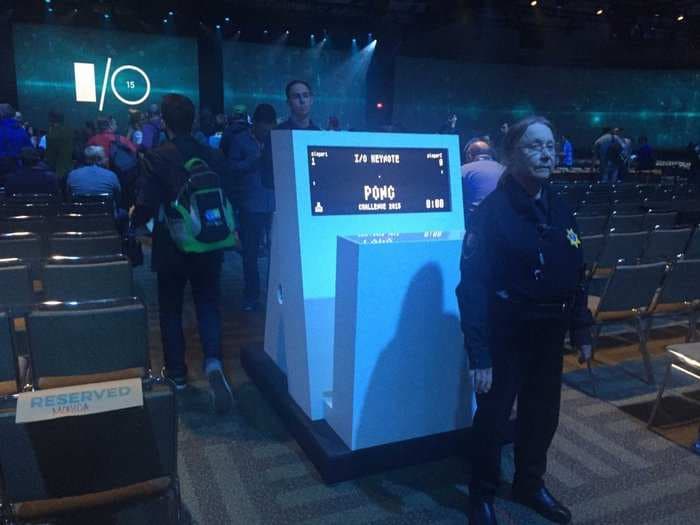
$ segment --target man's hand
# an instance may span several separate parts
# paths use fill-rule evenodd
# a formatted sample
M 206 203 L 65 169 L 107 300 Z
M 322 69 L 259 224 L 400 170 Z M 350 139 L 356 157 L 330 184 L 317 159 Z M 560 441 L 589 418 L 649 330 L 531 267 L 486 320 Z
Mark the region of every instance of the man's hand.
M 591 360 L 592 356 L 592 345 L 584 345 L 579 348 L 579 363 L 582 364 L 587 362 Z
M 487 393 L 491 389 L 492 383 L 492 368 L 488 368 L 484 369 L 474 369 L 470 370 L 470 376 L 475 389 L 476 393 Z

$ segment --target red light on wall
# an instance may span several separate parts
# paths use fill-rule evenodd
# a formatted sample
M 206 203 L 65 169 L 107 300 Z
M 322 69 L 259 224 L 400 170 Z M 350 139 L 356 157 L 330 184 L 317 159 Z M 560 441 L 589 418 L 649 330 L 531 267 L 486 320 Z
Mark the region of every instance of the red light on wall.
M 377 102 L 376 104 L 376 108 L 380 110 L 384 108 L 384 103 L 382 102 Z

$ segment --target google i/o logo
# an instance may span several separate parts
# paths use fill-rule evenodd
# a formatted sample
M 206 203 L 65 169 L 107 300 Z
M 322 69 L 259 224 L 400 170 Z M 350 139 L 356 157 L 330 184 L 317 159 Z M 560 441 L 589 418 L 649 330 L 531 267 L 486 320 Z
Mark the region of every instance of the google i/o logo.
M 108 83 L 110 84 L 113 95 L 124 104 L 132 106 L 141 104 L 148 99 L 151 89 L 150 79 L 144 70 L 134 65 L 122 65 L 111 72 L 112 60 L 109 56 L 106 63 L 99 104 L 99 111 L 103 111 L 105 97 Z M 97 102 L 95 63 L 74 62 L 74 67 L 76 102 Z

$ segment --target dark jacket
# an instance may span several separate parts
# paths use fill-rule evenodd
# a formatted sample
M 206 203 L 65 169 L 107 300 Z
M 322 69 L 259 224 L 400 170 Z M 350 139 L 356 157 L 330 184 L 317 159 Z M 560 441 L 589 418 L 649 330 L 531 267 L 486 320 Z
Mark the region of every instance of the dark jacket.
M 544 187 L 542 193 L 546 213 L 538 212 L 535 201 L 511 175 L 505 174 L 498 186 L 479 206 L 473 216 L 464 240 L 461 267 L 462 278 L 457 290 L 466 349 L 469 355 L 471 368 L 491 368 L 489 337 L 490 329 L 508 330 L 508 323 L 499 323 L 497 327 L 492 326 L 496 318 L 503 319 L 504 315 L 494 316 L 498 312 L 508 312 L 506 316 L 512 320 L 544 317 L 569 323 L 572 339 L 577 346 L 591 343 L 590 327 L 593 321 L 587 306 L 582 250 L 574 217 L 565 202 Z M 567 308 L 556 308 L 565 303 Z
M 47 135 L 46 162 L 55 172 L 60 179 L 64 177 L 73 169 L 73 145 L 74 135 L 72 129 L 61 124 L 52 126 Z
M 261 180 L 264 187 L 274 190 L 274 177 L 271 144 L 271 139 L 269 136 L 264 145 L 263 155 L 261 165 Z M 311 120 L 308 128 L 300 128 L 293 122 L 290 117 L 275 128 L 281 130 L 303 130 L 318 131 L 321 129 L 312 122 Z
M 5 181 L 5 186 L 7 194 L 29 194 L 33 193 L 50 194 L 58 194 L 59 190 L 59 186 L 57 176 L 51 171 L 47 165 L 42 162 L 34 166 L 26 166 L 19 169 L 16 172 L 6 176 Z
M 145 225 L 150 218 L 154 218 L 152 257 L 152 270 L 158 272 L 186 265 L 189 257 L 209 257 L 222 259 L 222 252 L 212 252 L 192 255 L 181 252 L 172 240 L 166 225 L 158 220 L 158 214 L 160 207 L 168 204 L 175 200 L 187 177 L 184 162 L 196 156 L 206 161 L 212 170 L 219 174 L 222 180 L 230 176 L 225 160 L 220 152 L 199 144 L 192 136 L 181 136 L 169 141 L 146 153 L 140 167 L 136 205 L 133 221 L 136 227 Z

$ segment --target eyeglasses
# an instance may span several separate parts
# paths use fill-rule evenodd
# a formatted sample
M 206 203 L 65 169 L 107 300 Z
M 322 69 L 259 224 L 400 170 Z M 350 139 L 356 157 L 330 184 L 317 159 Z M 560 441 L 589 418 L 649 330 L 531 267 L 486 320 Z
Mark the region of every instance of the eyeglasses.
M 520 147 L 525 150 L 531 152 L 538 152 L 542 153 L 544 152 L 551 153 L 555 151 L 555 144 L 550 142 L 548 143 L 534 142 L 536 143 L 527 144 Z

